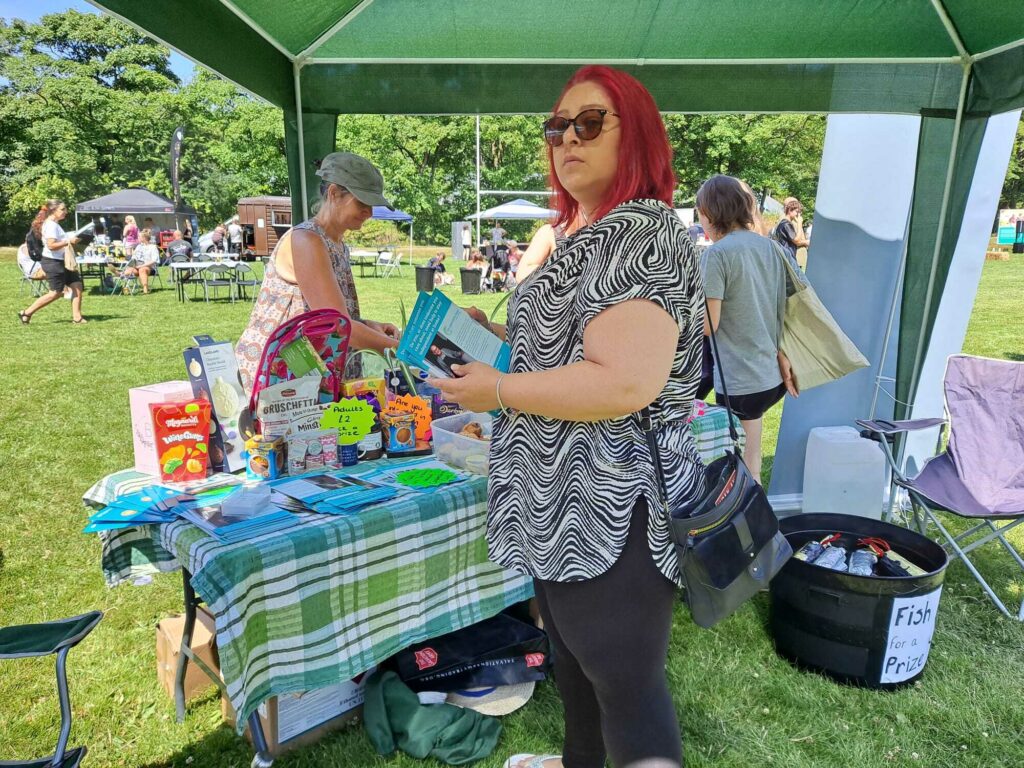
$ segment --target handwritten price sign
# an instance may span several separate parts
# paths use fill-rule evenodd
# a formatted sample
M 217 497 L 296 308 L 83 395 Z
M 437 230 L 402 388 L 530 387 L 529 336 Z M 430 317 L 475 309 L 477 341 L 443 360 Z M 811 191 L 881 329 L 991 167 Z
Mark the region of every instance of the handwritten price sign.
M 418 440 L 429 440 L 431 432 L 431 407 L 429 402 L 421 396 L 403 395 L 391 401 L 390 407 L 403 412 L 415 414 L 416 436 Z
M 356 398 L 344 398 L 338 402 L 332 404 L 325 409 L 320 421 L 321 429 L 338 428 L 338 441 L 340 445 L 354 445 L 371 432 L 374 422 L 374 412 L 372 406 L 366 401 Z

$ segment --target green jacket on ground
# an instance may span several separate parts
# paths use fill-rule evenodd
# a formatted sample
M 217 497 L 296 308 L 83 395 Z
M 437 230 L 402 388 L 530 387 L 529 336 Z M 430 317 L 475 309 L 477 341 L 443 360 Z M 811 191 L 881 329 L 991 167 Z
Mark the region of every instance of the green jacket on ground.
M 364 717 L 365 729 L 379 754 L 388 755 L 399 749 L 412 756 L 420 759 L 430 756 L 452 765 L 460 765 L 474 762 L 490 755 L 497 743 L 501 730 L 501 724 L 496 718 L 485 716 L 472 710 L 445 704 L 422 705 L 415 694 L 400 679 L 394 671 L 376 672 L 368 679 L 365 690 Z

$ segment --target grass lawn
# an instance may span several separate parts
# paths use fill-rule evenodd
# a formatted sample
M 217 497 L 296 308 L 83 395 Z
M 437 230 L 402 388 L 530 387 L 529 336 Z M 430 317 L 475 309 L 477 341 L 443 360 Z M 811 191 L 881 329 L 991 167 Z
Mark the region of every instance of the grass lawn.
M 154 630 L 157 620 L 182 610 L 178 575 L 157 576 L 149 586 L 106 588 L 99 569 L 99 539 L 79 533 L 85 519 L 80 496 L 98 477 L 133 464 L 126 391 L 129 387 L 183 377 L 181 352 L 193 334 L 208 333 L 219 339 L 237 339 L 249 316 L 249 303 L 178 303 L 171 287 L 145 297 L 87 295 L 84 307 L 89 325 L 72 326 L 69 303 L 62 300 L 38 314 L 27 329 L 18 326 L 15 313 L 29 302 L 18 290 L 12 249 L 0 249 L 0 324 L 4 329 L 3 385 L 0 389 L 0 544 L 4 557 L 0 578 L 0 626 L 65 617 L 99 607 L 107 615 L 96 631 L 71 655 L 69 667 L 75 722 L 72 744 L 87 744 L 91 768 L 120 766 L 247 767 L 251 750 L 222 724 L 213 692 L 191 704 L 186 724 L 174 723 L 174 707 L 156 681 Z M 763 594 L 713 631 L 698 630 L 679 608 L 673 637 L 669 674 L 684 735 L 688 765 L 739 768 L 755 765 L 798 767 L 967 766 L 1007 768 L 1024 764 L 1024 663 L 1024 626 L 1002 618 L 959 564 L 948 570 L 933 651 L 923 683 L 896 693 L 885 694 L 845 687 L 794 669 L 775 656 L 766 632 L 767 600 Z M 52 660 L 0 661 L 0 759 L 39 757 L 52 752 L 59 721 Z M 1024 258 L 987 263 L 965 350 L 987 356 L 1024 360 Z M 558 752 L 561 732 L 560 704 L 553 685 L 544 683 L 528 706 L 506 719 L 498 751 L 478 765 L 496 768 L 512 752 Z M 378 758 L 362 731 L 353 728 L 277 761 L 282 768 L 421 764 L 407 757 Z M 397 322 L 399 297 L 411 308 L 415 292 L 409 268 L 402 277 L 358 281 L 365 316 Z M 978 556 L 1005 597 L 1020 599 L 1024 581 L 1006 565 L 1005 553 L 990 550 Z M 778 427 L 778 410 L 765 424 L 765 456 L 771 458 Z M 485 310 L 497 303 L 494 296 L 473 297 Z M 456 288 L 447 291 L 458 303 L 465 301 Z

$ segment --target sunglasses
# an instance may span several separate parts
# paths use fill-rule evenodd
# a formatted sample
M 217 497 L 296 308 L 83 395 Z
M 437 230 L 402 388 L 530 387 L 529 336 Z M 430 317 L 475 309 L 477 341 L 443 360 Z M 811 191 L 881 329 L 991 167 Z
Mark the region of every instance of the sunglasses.
M 546 143 L 553 147 L 562 146 L 564 134 L 572 125 L 578 138 L 582 140 L 592 140 L 598 137 L 602 131 L 605 116 L 609 114 L 618 117 L 617 113 L 611 113 L 607 110 L 594 108 L 582 111 L 574 118 L 570 119 L 565 117 L 557 116 L 550 118 L 543 123 L 544 135 Z

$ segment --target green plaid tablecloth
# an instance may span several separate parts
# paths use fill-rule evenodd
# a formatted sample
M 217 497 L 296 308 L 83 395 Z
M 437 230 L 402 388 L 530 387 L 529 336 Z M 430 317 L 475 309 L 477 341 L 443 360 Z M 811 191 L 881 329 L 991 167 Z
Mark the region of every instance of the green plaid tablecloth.
M 140 562 L 155 570 L 171 570 L 181 562 L 192 574 L 192 585 L 214 614 L 221 672 L 241 730 L 249 713 L 270 696 L 311 690 L 353 677 L 416 642 L 475 624 L 533 595 L 532 579 L 496 566 L 486 558 L 486 478 L 476 477 L 429 494 L 412 493 L 348 516 L 299 514 L 300 523 L 292 528 L 235 544 L 222 544 L 185 521 L 141 528 L 104 539 L 104 563 L 112 572 L 135 573 Z M 97 487 L 125 489 L 133 483 L 145 484 L 153 478 L 121 473 L 91 489 L 87 497 L 94 505 L 102 496 Z M 374 469 L 377 463 L 353 468 L 356 474 Z
M 175 556 L 160 545 L 153 526 L 142 527 L 102 532 L 98 534 L 102 545 L 101 565 L 106 583 L 111 587 L 142 577 L 161 572 L 170 572 L 181 568 Z M 154 476 L 131 470 L 124 470 L 107 476 L 96 482 L 83 496 L 83 502 L 90 508 L 101 509 L 118 497 L 140 490 L 147 485 L 159 482 Z
M 732 446 L 728 424 L 728 413 L 722 406 L 706 405 L 701 401 L 694 401 L 693 418 L 690 422 L 691 431 L 702 459 L 707 464 L 720 457 Z M 740 446 L 741 450 L 745 443 L 745 435 L 738 419 L 734 418 L 734 423 L 740 439 Z
M 108 586 L 114 586 L 146 575 L 177 570 L 180 566 L 175 553 L 163 547 L 149 526 L 102 533 L 102 569 Z M 728 429 L 727 413 L 722 407 L 706 406 L 701 401 L 695 401 L 693 418 L 690 424 L 701 458 L 708 463 L 721 456 L 731 445 Z M 93 485 L 82 498 L 90 507 L 101 508 L 117 497 L 140 489 L 146 485 L 158 481 L 153 477 L 129 469 L 106 476 Z M 736 419 L 737 430 L 743 445 L 743 431 Z
M 486 478 L 478 477 L 427 494 L 412 493 L 348 516 L 301 514 L 298 526 L 239 543 L 222 544 L 186 521 L 103 533 L 103 571 L 111 586 L 143 574 L 171 571 L 184 564 L 192 574 L 192 585 L 214 614 L 221 671 L 241 731 L 249 714 L 269 696 L 311 690 L 353 677 L 414 643 L 471 625 L 533 595 L 532 580 L 489 562 L 485 537 Z M 709 462 L 730 445 L 724 410 L 710 409 L 691 423 L 702 457 Z M 83 497 L 88 506 L 99 506 L 155 481 L 151 476 L 127 470 L 98 481 Z M 381 465 L 377 462 L 352 468 L 356 475 Z

